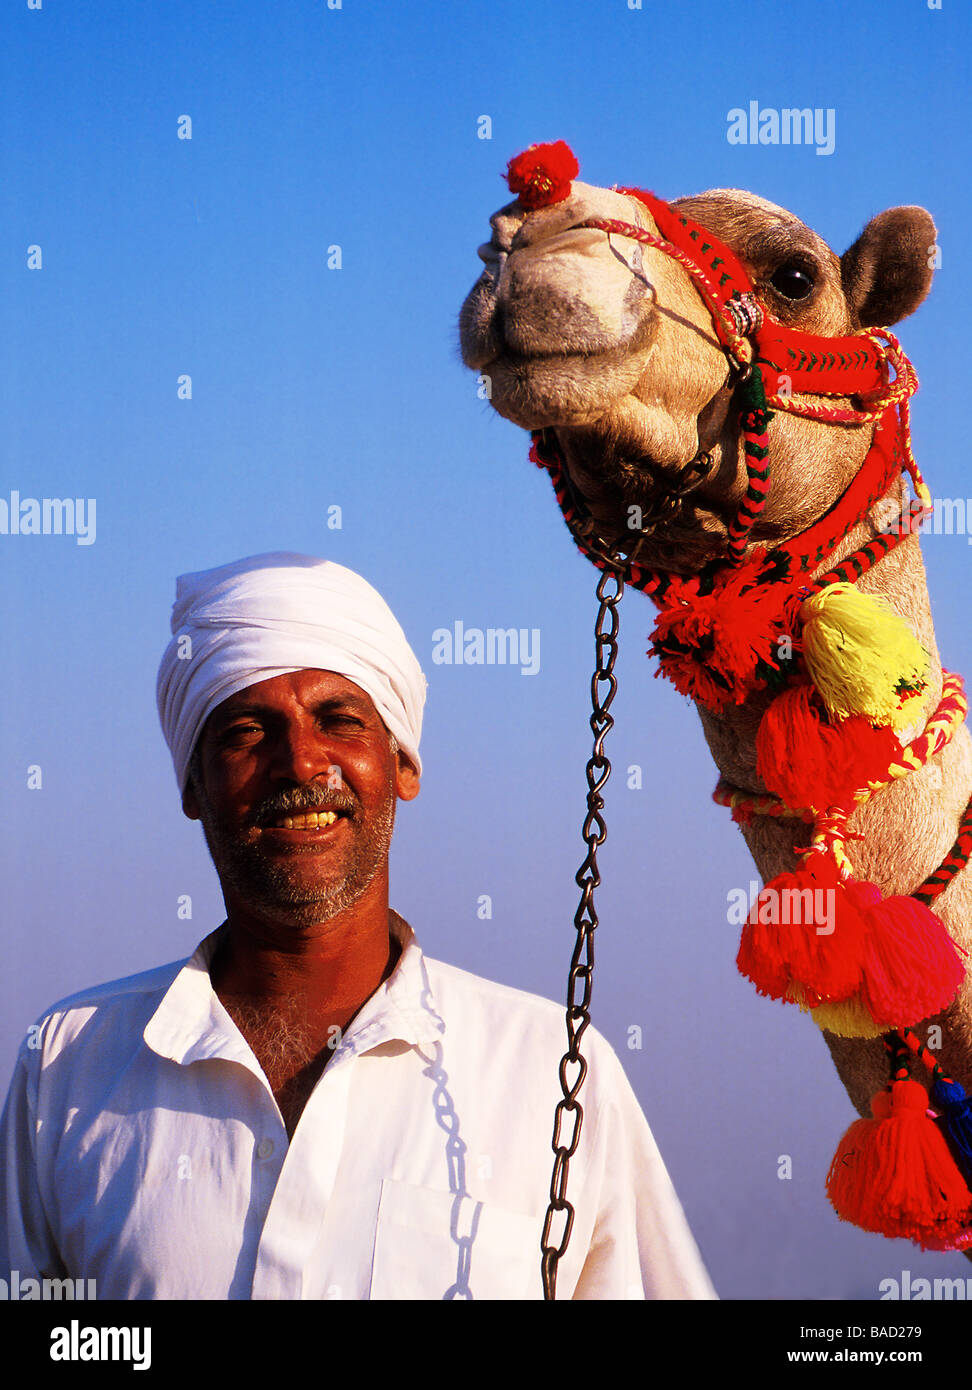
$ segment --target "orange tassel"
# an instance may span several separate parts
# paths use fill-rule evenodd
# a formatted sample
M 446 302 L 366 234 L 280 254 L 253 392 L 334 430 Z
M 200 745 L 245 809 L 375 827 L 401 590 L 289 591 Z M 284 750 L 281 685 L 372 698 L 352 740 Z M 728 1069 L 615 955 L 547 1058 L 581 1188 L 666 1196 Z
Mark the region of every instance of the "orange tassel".
M 871 1106 L 873 1118 L 854 1121 L 840 1143 L 827 1178 L 827 1194 L 839 1217 L 871 1232 L 910 1239 L 928 1249 L 943 1248 L 941 1242 L 963 1242 L 972 1219 L 972 1196 L 934 1120 L 927 1115 L 928 1097 L 923 1085 L 904 1077 L 876 1095 Z

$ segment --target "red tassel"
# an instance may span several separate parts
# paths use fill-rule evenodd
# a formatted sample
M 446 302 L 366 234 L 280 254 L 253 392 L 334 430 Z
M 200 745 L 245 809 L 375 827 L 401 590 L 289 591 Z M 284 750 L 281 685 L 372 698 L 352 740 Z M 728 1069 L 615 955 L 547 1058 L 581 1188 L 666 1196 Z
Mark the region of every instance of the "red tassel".
M 874 884 L 848 884 L 848 895 L 856 894 L 866 925 L 861 996 L 876 1024 L 885 1029 L 918 1022 L 939 1012 L 954 1000 L 965 973 L 959 950 L 936 914 L 914 897 L 896 896 L 882 900 Z M 871 903 L 865 903 L 865 892 Z
M 972 1195 L 955 1164 L 935 1121 L 927 1116 L 928 1097 L 924 1087 L 910 1079 L 900 1079 L 872 1100 L 872 1119 L 859 1119 L 851 1125 L 838 1147 L 827 1178 L 827 1194 L 839 1217 L 866 1230 L 890 1237 L 906 1237 L 929 1249 L 943 1248 L 940 1242 L 962 1241 L 968 1234 L 965 1228 L 972 1220 Z
M 962 1252 L 972 1247 L 972 1227 L 967 1227 L 955 1232 L 937 1234 L 930 1232 L 924 1235 L 921 1242 L 922 1248 L 928 1251 L 944 1253 Z
M 937 1236 L 930 1234 L 923 1237 L 921 1243 L 922 1248 L 927 1251 L 942 1253 L 954 1253 L 966 1251 L 972 1246 L 972 1229 L 964 1229 L 955 1234 L 944 1236 Z
M 902 747 L 891 726 L 874 727 L 865 716 L 855 716 L 832 724 L 813 685 L 804 681 L 783 691 L 764 712 L 756 738 L 757 772 L 770 792 L 780 797 L 790 808 L 823 808 L 850 803 L 854 793 L 872 781 L 884 780 L 890 766 L 902 756 Z
M 830 856 L 815 852 L 796 872 L 780 874 L 761 891 L 743 928 L 737 960 L 739 971 L 753 982 L 760 994 L 810 1008 L 857 998 L 874 1021 L 875 1034 L 930 1017 L 952 1002 L 965 975 L 961 954 L 939 918 L 915 898 L 897 896 L 885 900 L 874 883 L 842 881 Z
M 794 985 L 800 986 L 798 995 L 807 1006 L 848 998 L 860 989 L 865 927 L 855 901 L 848 898 L 832 858 L 817 852 L 793 873 L 780 874 L 762 889 L 744 927 L 736 963 L 741 973 L 753 982 L 760 994 L 787 1001 Z

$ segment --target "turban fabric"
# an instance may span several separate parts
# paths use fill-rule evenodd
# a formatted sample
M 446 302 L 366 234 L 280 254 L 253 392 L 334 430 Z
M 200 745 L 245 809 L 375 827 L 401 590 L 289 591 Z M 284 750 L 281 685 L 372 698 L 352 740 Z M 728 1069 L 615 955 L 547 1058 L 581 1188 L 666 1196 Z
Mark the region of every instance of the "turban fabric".
M 209 570 L 179 576 L 171 621 L 172 638 L 162 658 L 157 679 L 157 704 L 163 732 L 172 756 L 180 792 L 184 789 L 193 750 L 209 713 L 230 696 L 263 680 L 302 669 L 321 669 L 342 675 L 366 692 L 402 750 L 421 771 L 418 749 L 427 682 L 398 622 L 379 593 L 356 573 L 338 564 L 303 555 L 278 552 L 251 557 Z

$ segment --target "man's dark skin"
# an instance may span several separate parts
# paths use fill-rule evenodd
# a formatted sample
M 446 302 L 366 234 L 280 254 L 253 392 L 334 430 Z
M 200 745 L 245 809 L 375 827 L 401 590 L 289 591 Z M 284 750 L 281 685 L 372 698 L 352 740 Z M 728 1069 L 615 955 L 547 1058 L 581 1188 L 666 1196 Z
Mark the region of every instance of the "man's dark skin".
M 210 714 L 197 745 L 182 804 L 187 817 L 201 820 L 223 891 L 229 930 L 210 967 L 214 990 L 242 1031 L 269 1081 L 290 1137 L 334 1046 L 337 1028 L 343 1031 L 395 966 L 398 949 L 389 936 L 388 850 L 397 798 L 412 800 L 419 792 L 419 774 L 394 743 L 368 694 L 335 672 L 306 669 L 262 681 L 228 698 Z M 322 828 L 283 828 L 281 819 L 324 808 L 338 812 L 336 823 Z M 287 1036 L 296 1021 L 301 1046 L 287 1046 Z

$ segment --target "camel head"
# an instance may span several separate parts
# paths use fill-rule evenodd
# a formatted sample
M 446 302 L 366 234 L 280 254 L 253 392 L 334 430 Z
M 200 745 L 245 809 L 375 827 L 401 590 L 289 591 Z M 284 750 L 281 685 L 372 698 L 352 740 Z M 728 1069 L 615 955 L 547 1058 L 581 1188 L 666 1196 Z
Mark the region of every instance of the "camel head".
M 527 429 L 552 431 L 572 489 L 604 533 L 621 534 L 632 512 L 644 507 L 703 455 L 706 470 L 697 486 L 651 536 L 639 559 L 652 568 L 688 573 L 725 553 L 729 529 L 748 484 L 735 399 L 739 381 L 717 336 L 712 316 L 688 271 L 669 254 L 624 235 L 579 225 L 609 218 L 660 235 L 648 206 L 630 193 L 567 180 L 559 199 L 536 207 L 524 192 L 491 217 L 492 238 L 478 250 L 485 268 L 460 311 L 462 359 L 486 380 L 491 404 L 501 415 Z M 736 253 L 766 314 L 785 327 L 817 335 L 843 336 L 871 326 L 890 326 L 917 309 L 930 288 L 935 230 L 930 214 L 918 207 L 896 207 L 874 217 L 851 247 L 839 256 L 795 215 L 749 192 L 719 188 L 671 203 Z M 831 506 L 857 471 L 869 445 L 874 425 L 837 424 L 777 412 L 770 425 L 771 492 L 749 540 L 770 546 L 799 533 Z

